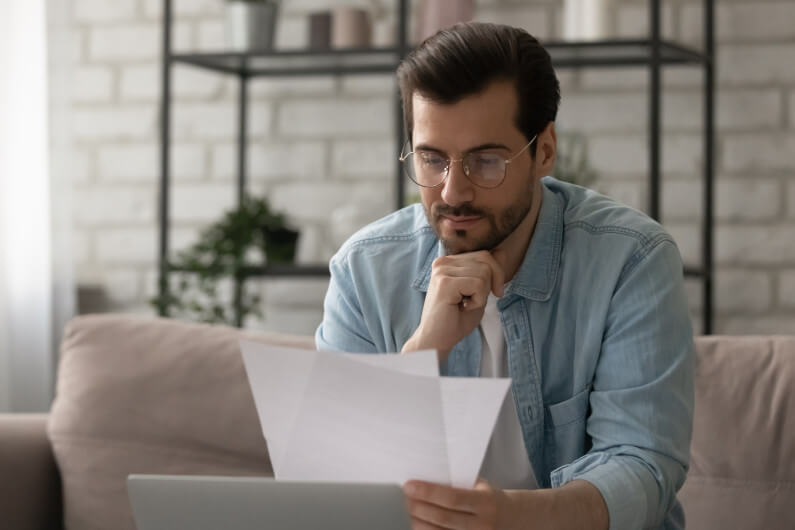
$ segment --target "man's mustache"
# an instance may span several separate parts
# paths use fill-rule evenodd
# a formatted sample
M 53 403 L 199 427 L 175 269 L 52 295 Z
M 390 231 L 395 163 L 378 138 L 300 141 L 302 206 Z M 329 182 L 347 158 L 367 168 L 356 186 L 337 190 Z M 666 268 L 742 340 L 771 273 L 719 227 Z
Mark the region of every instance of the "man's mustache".
M 434 216 L 437 217 L 444 215 L 445 216 L 459 217 L 480 216 L 488 216 L 487 212 L 476 208 L 467 204 L 454 207 L 446 205 L 439 205 L 434 207 Z

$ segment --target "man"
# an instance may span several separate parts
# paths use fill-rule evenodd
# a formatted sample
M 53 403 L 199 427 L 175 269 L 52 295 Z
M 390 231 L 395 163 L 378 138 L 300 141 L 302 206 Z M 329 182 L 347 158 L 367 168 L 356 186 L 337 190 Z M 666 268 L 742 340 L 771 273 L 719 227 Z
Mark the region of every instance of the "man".
M 406 58 L 397 71 L 409 140 L 402 157 L 409 175 L 420 187 L 422 204 L 405 208 L 355 233 L 331 260 L 331 280 L 316 341 L 319 348 L 359 352 L 405 352 L 433 348 L 439 352 L 441 373 L 453 376 L 512 377 L 511 393 L 501 412 L 476 486 L 471 491 L 411 480 L 404 487 L 414 528 L 586 528 L 603 529 L 682 528 L 685 520 L 675 494 L 684 482 L 688 465 L 693 403 L 693 345 L 679 254 L 671 237 L 645 215 L 583 188 L 549 178 L 556 156 L 555 120 L 560 99 L 559 85 L 546 50 L 525 31 L 505 26 L 473 23 L 455 26 L 430 38 Z

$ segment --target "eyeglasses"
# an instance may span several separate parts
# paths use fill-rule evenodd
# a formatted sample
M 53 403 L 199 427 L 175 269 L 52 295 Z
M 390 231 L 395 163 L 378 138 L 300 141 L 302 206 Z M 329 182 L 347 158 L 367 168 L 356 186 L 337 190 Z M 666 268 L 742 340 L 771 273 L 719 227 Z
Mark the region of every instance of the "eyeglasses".
M 441 185 L 447 178 L 451 165 L 456 162 L 461 162 L 465 176 L 476 186 L 484 188 L 495 188 L 501 185 L 505 178 L 507 166 L 530 146 L 537 139 L 536 134 L 523 148 L 509 158 L 493 153 L 472 152 L 467 154 L 461 159 L 450 159 L 432 151 L 414 151 L 401 155 L 399 159 L 402 163 L 407 176 L 419 186 L 431 188 Z

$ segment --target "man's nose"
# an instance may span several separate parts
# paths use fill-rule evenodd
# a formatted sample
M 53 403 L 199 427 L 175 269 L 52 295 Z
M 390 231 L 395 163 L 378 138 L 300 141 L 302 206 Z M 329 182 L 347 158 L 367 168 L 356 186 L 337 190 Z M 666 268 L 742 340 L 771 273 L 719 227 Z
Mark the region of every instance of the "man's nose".
M 474 186 L 464 172 L 462 161 L 451 161 L 447 176 L 443 184 L 441 196 L 445 203 L 451 206 L 457 206 L 461 204 L 474 201 Z

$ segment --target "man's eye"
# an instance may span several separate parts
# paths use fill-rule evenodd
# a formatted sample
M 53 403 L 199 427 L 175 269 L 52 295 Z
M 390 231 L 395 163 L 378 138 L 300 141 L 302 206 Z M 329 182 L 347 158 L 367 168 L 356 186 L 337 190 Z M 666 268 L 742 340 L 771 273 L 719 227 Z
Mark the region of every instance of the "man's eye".
M 446 159 L 440 156 L 426 153 L 427 154 L 421 154 L 420 158 L 422 163 L 423 168 L 430 169 L 434 169 L 442 170 L 446 165 Z
M 499 165 L 501 161 L 500 157 L 496 155 L 482 154 L 472 155 L 471 163 L 476 167 L 487 168 L 491 167 L 495 167 Z

